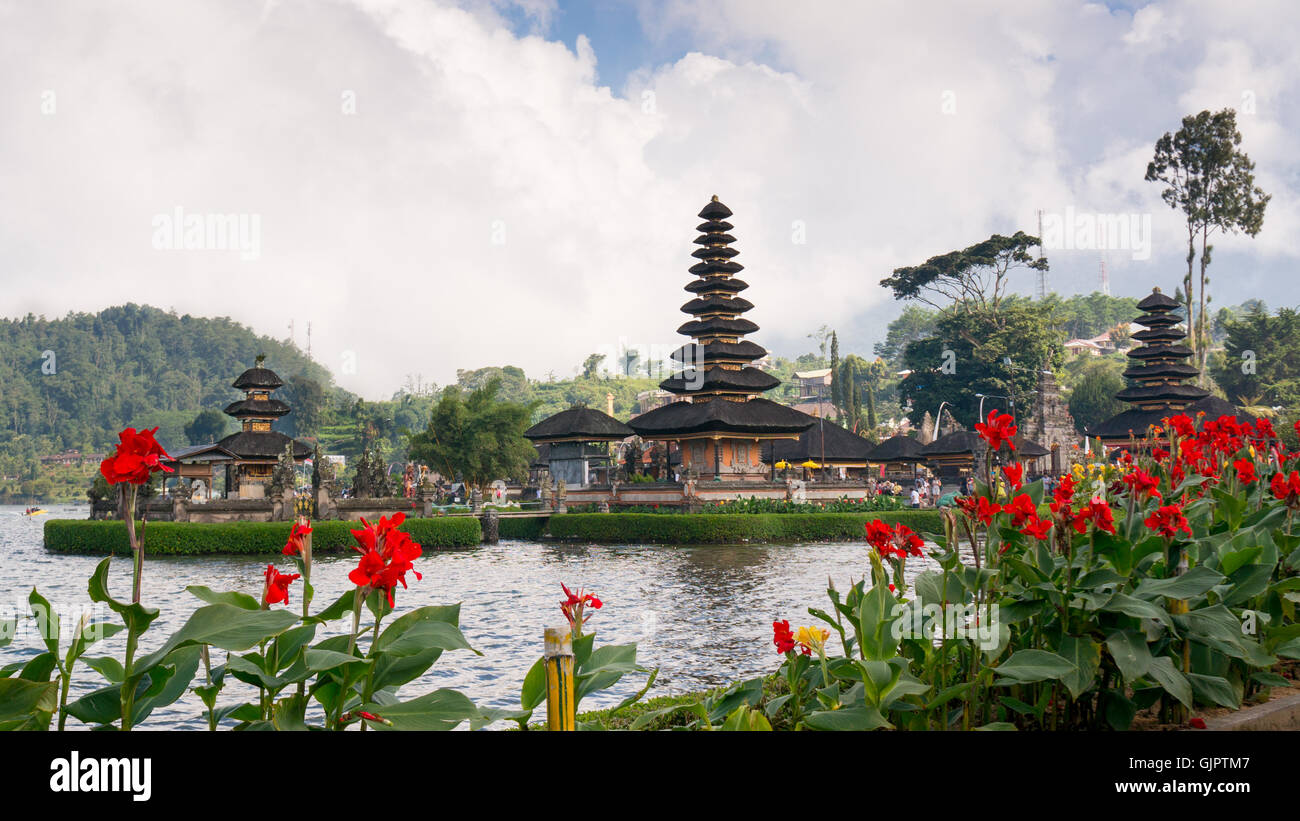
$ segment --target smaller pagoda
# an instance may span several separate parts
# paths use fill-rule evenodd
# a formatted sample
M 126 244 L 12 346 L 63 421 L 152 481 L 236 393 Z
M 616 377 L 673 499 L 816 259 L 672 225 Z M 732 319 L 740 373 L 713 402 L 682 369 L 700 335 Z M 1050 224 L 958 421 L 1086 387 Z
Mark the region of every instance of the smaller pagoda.
M 1114 397 L 1134 406 L 1087 430 L 1088 435 L 1100 439 L 1104 445 L 1137 447 L 1152 425 L 1161 425 L 1165 418 L 1183 413 L 1195 418 L 1199 413 L 1212 420 L 1225 415 L 1248 421 L 1254 421 L 1228 402 L 1189 382 L 1200 375 L 1200 370 L 1188 362 L 1193 352 L 1183 342 L 1187 335 L 1180 325 L 1182 318 L 1173 313 L 1182 304 L 1163 294 L 1158 287 L 1136 305 L 1144 313 L 1133 321 L 1145 329 L 1131 336 L 1142 344 L 1127 353 L 1131 364 L 1123 373 L 1129 384 Z
M 530 473 L 536 478 L 544 467 L 554 479 L 562 481 L 570 488 L 610 484 L 611 457 L 608 443 L 621 441 L 635 434 L 630 428 L 608 414 L 583 406 L 575 406 L 544 419 L 525 431 L 523 435 L 534 443 L 538 452 L 537 458 L 530 467 Z
M 242 430 L 215 443 L 235 457 L 227 466 L 227 485 L 229 493 L 243 499 L 265 498 L 275 465 L 289 448 L 295 463 L 300 464 L 313 453 L 311 446 L 272 429 L 274 421 L 290 413 L 291 409 L 288 404 L 270 395 L 284 383 L 276 373 L 264 367 L 264 356 L 258 356 L 254 367 L 243 372 L 231 386 L 245 392 L 245 397 L 228 405 L 224 412 L 240 421 Z

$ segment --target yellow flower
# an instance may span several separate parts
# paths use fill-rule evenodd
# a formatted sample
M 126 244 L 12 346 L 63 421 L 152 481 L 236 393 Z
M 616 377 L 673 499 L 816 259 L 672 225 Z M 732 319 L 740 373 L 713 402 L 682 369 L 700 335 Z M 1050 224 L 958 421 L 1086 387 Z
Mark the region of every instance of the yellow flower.
M 797 642 L 815 651 L 819 652 L 823 649 L 825 641 L 829 638 L 829 631 L 813 627 L 799 627 L 795 637 Z

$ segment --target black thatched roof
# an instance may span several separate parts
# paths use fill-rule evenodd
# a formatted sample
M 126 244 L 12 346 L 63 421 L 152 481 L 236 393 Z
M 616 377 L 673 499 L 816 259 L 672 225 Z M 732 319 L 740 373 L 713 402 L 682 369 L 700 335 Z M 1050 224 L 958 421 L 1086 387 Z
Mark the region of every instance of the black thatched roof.
M 729 244 L 736 241 L 735 237 L 721 231 L 709 231 L 711 232 L 700 234 L 693 242 L 700 245 Z
M 628 425 L 642 437 L 659 439 L 696 433 L 769 434 L 798 433 L 807 429 L 817 421 L 814 417 L 763 398 L 755 398 L 741 403 L 718 398 L 705 402 L 691 402 L 679 401 L 654 409 L 629 421 Z
M 698 297 L 689 301 L 681 306 L 681 311 L 687 314 L 697 315 L 709 312 L 718 312 L 739 314 L 747 311 L 755 307 L 749 301 L 738 297 L 729 297 L 715 294 L 705 297 Z
M 277 417 L 286 415 L 291 412 L 290 406 L 281 400 L 275 399 L 260 400 L 252 399 L 244 399 L 232 403 L 224 409 L 224 413 L 237 418 L 250 417 Z
M 701 381 L 697 381 L 697 371 L 691 368 L 660 382 L 660 388 L 674 393 L 707 392 L 716 390 L 746 393 L 760 393 L 771 389 L 780 385 L 780 380 L 761 370 L 751 367 L 746 367 L 739 370 L 731 370 L 720 367 L 711 367 L 704 370 Z
M 745 269 L 743 265 L 733 260 L 707 260 L 693 265 L 687 270 L 691 273 L 701 276 L 713 274 L 735 274 Z
M 868 459 L 873 462 L 889 462 L 918 461 L 922 459 L 921 452 L 923 445 L 915 438 L 904 435 L 895 435 L 884 440 L 869 450 Z
M 565 439 L 579 439 L 593 441 L 608 441 L 621 440 L 633 435 L 633 430 L 626 425 L 600 411 L 591 408 L 576 406 L 548 417 L 525 431 L 524 436 L 536 442 L 554 441 Z
M 1140 310 L 1145 311 L 1150 311 L 1154 309 L 1172 310 L 1180 307 L 1181 303 L 1161 293 L 1158 288 L 1154 288 L 1152 293 L 1138 303 L 1136 307 Z
M 311 456 L 313 451 L 311 446 L 293 439 L 277 431 L 241 431 L 221 439 L 217 444 L 242 459 L 276 459 L 284 453 L 286 444 L 293 444 L 293 458 L 299 459 Z
M 869 461 L 869 453 L 873 448 L 872 442 L 834 423 L 812 417 L 815 423 L 796 440 L 776 440 L 763 446 L 764 459 L 769 465 L 781 460 L 794 464 L 800 464 L 810 459 L 820 464 L 853 463 L 861 464 Z M 825 440 L 823 451 L 823 435 Z
M 1133 321 L 1134 323 L 1148 328 L 1167 327 L 1179 324 L 1182 320 L 1179 316 L 1167 313 L 1159 313 L 1155 314 L 1143 314 Z
M 756 332 L 760 328 L 753 322 L 744 318 L 728 319 L 714 317 L 703 320 L 691 320 L 678 327 L 677 332 L 681 334 L 695 337 L 705 335 L 726 335 L 735 336 Z
M 685 363 L 694 363 L 702 359 L 705 364 L 720 360 L 740 360 L 753 361 L 767 355 L 766 349 L 749 340 L 741 340 L 734 343 L 716 341 L 704 344 L 688 343 L 672 353 L 670 358 Z
M 1128 387 L 1118 392 L 1114 398 L 1131 403 L 1150 402 L 1160 400 L 1198 400 L 1209 395 L 1208 391 L 1193 385 L 1181 384 L 1162 384 L 1158 385 Z
M 715 194 L 709 203 L 699 212 L 698 216 L 702 219 L 715 221 L 726 219 L 734 214 L 729 208 L 719 201 Z
M 734 227 L 730 222 L 715 220 L 707 220 L 696 227 L 696 230 L 702 232 L 724 232 L 732 230 Z
M 1217 419 L 1222 416 L 1231 416 L 1242 422 L 1254 423 L 1255 418 L 1220 397 L 1211 395 L 1190 404 L 1183 410 L 1173 410 L 1165 409 L 1147 410 L 1132 408 L 1100 423 L 1087 431 L 1087 435 L 1104 439 L 1127 439 L 1131 436 L 1141 438 L 1146 437 L 1149 427 L 1154 425 L 1163 426 L 1163 420 L 1184 413 L 1196 422 L 1205 419 Z M 1203 412 L 1205 416 L 1197 416 Z
M 263 367 L 254 367 L 243 372 L 232 385 L 236 389 L 243 390 L 258 389 L 273 390 L 282 386 L 283 382 L 274 371 Z
M 1137 380 L 1163 378 L 1184 379 L 1193 378 L 1199 375 L 1199 370 L 1194 366 L 1183 363 L 1159 363 L 1144 366 L 1130 367 L 1121 374 L 1124 378 Z
M 690 282 L 683 288 L 690 293 L 702 293 L 715 291 L 736 293 L 749 287 L 746 282 L 735 278 L 713 277 L 706 279 L 698 279 Z
M 740 253 L 737 249 L 726 247 L 702 247 L 692 252 L 691 256 L 701 259 L 730 258 L 736 256 Z

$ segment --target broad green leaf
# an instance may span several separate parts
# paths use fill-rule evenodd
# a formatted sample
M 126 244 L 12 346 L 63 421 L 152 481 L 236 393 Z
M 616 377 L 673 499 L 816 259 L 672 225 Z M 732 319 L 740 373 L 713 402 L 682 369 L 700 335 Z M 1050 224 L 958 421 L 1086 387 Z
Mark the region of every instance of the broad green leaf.
M 119 684 L 123 681 L 125 675 L 120 661 L 113 657 L 103 656 L 105 657 L 84 658 L 82 663 L 101 674 L 110 683 Z
M 1188 673 L 1186 677 L 1189 681 L 1196 697 L 1202 701 L 1216 704 L 1233 709 L 1240 709 L 1240 700 L 1232 685 L 1225 679 L 1221 677 Z
M 38 633 L 50 653 L 57 656 L 60 637 L 60 620 L 58 615 L 47 601 L 34 587 L 29 597 L 29 604 L 35 619 Z
M 993 669 L 1000 675 L 1022 682 L 1033 682 L 1051 679 L 1061 679 L 1077 670 L 1075 665 L 1059 655 L 1047 651 L 1030 649 L 1016 651 L 1009 658 Z
M 374 677 L 371 685 L 376 689 L 388 687 L 399 687 L 412 681 L 424 674 L 436 662 L 443 652 L 442 648 L 430 647 L 423 651 L 400 656 L 382 652 L 375 660 Z
M 1062 682 L 1076 700 L 1093 685 L 1100 665 L 1100 645 L 1091 639 L 1066 635 L 1061 640 L 1058 650 L 1060 656 L 1074 665 L 1076 669 L 1061 678 Z
M 1145 635 L 1141 631 L 1131 630 L 1114 630 L 1107 635 L 1106 646 L 1125 680 L 1130 683 L 1148 673 L 1152 659 Z
M 1226 577 L 1204 565 L 1197 565 L 1180 576 L 1163 579 L 1147 579 L 1138 585 L 1135 594 L 1138 598 L 1150 599 L 1160 596 L 1170 599 L 1189 599 L 1203 594 L 1222 582 Z
M 88 583 L 88 591 L 92 601 L 106 604 L 123 619 L 129 632 L 137 636 L 141 635 L 159 615 L 157 608 L 147 608 L 140 604 L 127 604 L 116 600 L 107 592 L 107 578 L 111 557 L 106 557 L 97 566 Z
M 539 657 L 526 674 L 521 691 L 521 707 L 526 710 L 532 710 L 545 701 L 546 697 L 546 677 L 544 665 L 544 658 Z
M 1300 659 L 1300 637 L 1296 637 L 1284 642 L 1278 645 L 1273 651 L 1276 656 L 1292 659 Z
M 399 656 L 421 653 L 429 649 L 449 650 L 466 649 L 478 655 L 483 655 L 470 646 L 458 627 L 453 624 L 442 621 L 419 621 L 412 624 L 385 644 L 377 640 L 376 645 L 380 654 Z
M 326 670 L 330 670 L 349 663 L 368 664 L 368 661 L 356 656 L 351 656 L 345 653 L 313 648 L 309 648 L 303 653 L 307 668 L 310 672 L 318 672 Z
M 285 631 L 300 620 L 292 612 L 281 609 L 250 611 L 229 604 L 213 604 L 197 609 L 180 629 L 169 637 L 162 648 L 137 662 L 135 672 L 147 670 L 175 649 L 188 644 L 207 644 L 224 650 L 242 652 Z
M 858 706 L 835 710 L 819 711 L 809 714 L 804 720 L 804 725 L 811 729 L 827 731 L 864 731 L 893 727 L 875 707 L 867 706 Z
M 731 713 L 724 722 L 721 728 L 724 731 L 772 731 L 772 726 L 763 713 L 749 707 L 741 706 Z
M 1185 706 L 1190 709 L 1193 705 L 1193 694 L 1191 686 L 1186 677 L 1176 669 L 1173 660 L 1166 656 L 1154 657 L 1149 669 L 1149 674 L 1164 690 L 1172 695 Z
M 406 613 L 392 622 L 379 636 L 373 649 L 379 651 L 385 651 L 413 626 L 426 623 L 439 623 L 458 628 L 460 603 L 454 605 L 442 606 L 424 606 Z M 442 649 L 452 649 L 447 646 Z
M 15 678 L 0 679 L 0 720 L 8 720 L 19 719 L 37 713 L 50 714 L 58 709 L 58 682 L 38 682 Z
M 1137 618 L 1145 618 L 1159 621 L 1167 626 L 1170 625 L 1169 615 L 1165 610 L 1151 603 L 1125 594 L 1117 593 L 1104 605 L 1100 609 L 1107 612 L 1116 612 Z
M 1005 722 L 995 722 L 974 728 L 978 731 L 1017 731 L 1016 727 L 1013 723 Z
M 393 722 L 391 729 L 382 725 L 371 724 L 372 729 L 379 730 L 393 729 L 398 730 L 444 731 L 453 729 L 462 722 L 480 717 L 480 712 L 470 699 L 461 693 L 450 689 L 441 689 L 412 700 L 393 705 L 367 703 L 361 709 Z
M 202 585 L 187 586 L 186 590 L 201 600 L 209 604 L 228 604 L 247 610 L 257 610 L 261 609 L 259 600 L 250 595 L 235 591 L 219 592 Z

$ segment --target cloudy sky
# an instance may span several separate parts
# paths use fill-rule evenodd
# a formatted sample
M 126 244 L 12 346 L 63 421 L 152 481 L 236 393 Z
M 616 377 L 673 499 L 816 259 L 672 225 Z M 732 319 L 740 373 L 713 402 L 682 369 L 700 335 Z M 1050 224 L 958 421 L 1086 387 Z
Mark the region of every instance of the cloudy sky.
M 1049 248 L 1050 286 L 1061 294 L 1096 291 L 1103 260 L 1116 295 L 1175 289 L 1183 265 L 1182 224 L 1143 176 L 1155 140 L 1196 110 L 1234 107 L 1260 185 L 1274 196 L 1259 236 L 1219 240 L 1210 285 L 1221 305 L 1258 295 L 1272 305 L 1300 303 L 1300 50 L 1300 8 L 1291 0 L 1272 2 L 863 2 L 562 0 L 162 0 L 112 3 L 0 0 L 0 314 L 57 316 L 135 300 L 194 314 L 231 316 L 266 334 L 287 337 L 289 320 L 342 384 L 371 398 L 386 397 L 411 374 L 446 384 L 459 368 L 516 363 L 534 376 L 568 375 L 588 353 L 632 346 L 675 346 L 697 212 L 715 193 L 731 208 L 760 343 L 781 354 L 799 354 L 821 324 L 839 329 L 843 349 L 867 352 L 899 309 L 877 282 L 894 269 L 999 233 L 1037 230 L 1037 213 L 1149 216 L 1149 248 Z M 222 243 L 218 215 L 235 215 L 245 231 Z M 193 218 L 214 233 L 186 236 Z

